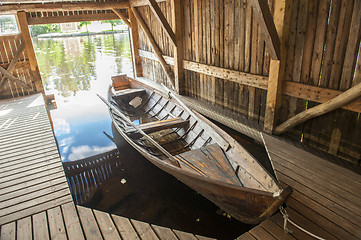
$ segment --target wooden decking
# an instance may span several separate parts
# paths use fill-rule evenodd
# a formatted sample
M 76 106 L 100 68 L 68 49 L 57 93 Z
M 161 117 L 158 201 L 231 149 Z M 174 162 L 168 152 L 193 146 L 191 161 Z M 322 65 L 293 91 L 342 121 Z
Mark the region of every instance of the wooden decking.
M 267 135 L 263 135 L 265 145 L 275 168 L 278 179 L 283 183 L 291 186 L 294 191 L 291 197 L 287 202 L 287 211 L 290 219 L 306 230 L 320 237 L 327 239 L 361 239 L 361 176 L 337 165 L 331 163 L 310 153 L 300 149 L 290 144 Z M 289 224 L 287 228 L 294 232 L 289 234 L 284 233 L 283 228 L 283 216 L 278 212 L 277 214 L 238 238 L 239 240 L 250 239 L 315 239 Z
M 39 94 L 21 98 L 0 100 L 0 228 L 0 240 L 15 239 L 120 239 L 176 239 L 205 240 L 209 238 L 142 222 L 75 205 L 71 196 L 45 106 L 42 95 Z

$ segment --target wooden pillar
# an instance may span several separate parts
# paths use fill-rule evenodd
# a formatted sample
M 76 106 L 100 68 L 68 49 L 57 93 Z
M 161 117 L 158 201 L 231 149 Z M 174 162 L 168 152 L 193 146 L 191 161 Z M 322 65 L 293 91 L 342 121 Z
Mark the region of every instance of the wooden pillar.
M 40 74 L 38 67 L 38 64 L 36 58 L 35 53 L 32 42 L 27 19 L 26 13 L 22 11 L 23 12 L 17 12 L 17 17 L 19 29 L 22 35 L 25 45 L 25 51 L 29 61 L 32 76 L 34 77 L 34 81 L 35 87 L 37 92 L 41 92 L 44 93 L 44 89 Z
M 183 22 L 183 11 L 182 9 L 183 5 L 183 1 L 181 0 L 171 0 L 172 20 L 173 24 L 173 28 L 175 35 L 176 41 L 176 45 L 174 48 L 174 65 L 175 85 L 175 89 L 178 94 L 185 94 L 185 84 L 184 73 L 182 64 L 183 58 L 183 28 L 182 30 Z
M 282 83 L 284 78 L 285 66 L 287 54 L 287 50 L 286 46 L 288 41 L 289 25 L 290 18 L 292 1 L 290 0 L 280 0 L 275 2 L 274 21 L 277 32 L 281 41 L 281 52 L 280 59 L 278 60 L 271 59 L 270 64 L 269 81 L 268 85 L 267 100 L 265 116 L 264 127 L 264 131 L 271 134 L 273 130 L 277 121 L 282 101 Z
M 138 24 L 133 12 L 131 8 L 129 8 L 128 11 L 131 28 L 131 45 L 133 52 L 132 58 L 133 64 L 133 68 L 135 77 L 139 77 L 143 76 L 142 63 L 142 61 L 139 55 L 139 41 Z

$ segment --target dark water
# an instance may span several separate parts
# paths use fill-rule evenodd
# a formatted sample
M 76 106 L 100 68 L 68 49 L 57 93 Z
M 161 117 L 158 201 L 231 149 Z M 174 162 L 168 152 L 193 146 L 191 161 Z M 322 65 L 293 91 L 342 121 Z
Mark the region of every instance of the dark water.
M 112 136 L 112 126 L 106 106 L 96 97 L 96 93 L 105 96 L 112 76 L 124 72 L 132 75 L 128 34 L 116 34 L 114 35 L 100 35 L 88 37 L 77 37 L 57 39 L 34 39 L 34 45 L 42 77 L 47 93 L 54 93 L 58 109 L 51 111 L 56 136 L 63 161 L 73 161 L 108 151 L 116 146 L 103 134 L 103 130 Z M 234 219 L 230 218 L 212 203 L 173 177 L 155 167 L 144 158 L 123 140 L 119 140 L 119 147 L 121 164 L 112 171 L 111 177 L 100 184 L 84 205 L 93 208 L 158 225 L 220 239 L 234 239 L 252 227 L 241 223 Z M 225 128 L 247 147 L 251 153 L 262 159 L 267 157 L 262 147 L 255 145 L 252 140 L 243 137 L 230 129 Z M 113 137 L 120 139 L 116 132 Z

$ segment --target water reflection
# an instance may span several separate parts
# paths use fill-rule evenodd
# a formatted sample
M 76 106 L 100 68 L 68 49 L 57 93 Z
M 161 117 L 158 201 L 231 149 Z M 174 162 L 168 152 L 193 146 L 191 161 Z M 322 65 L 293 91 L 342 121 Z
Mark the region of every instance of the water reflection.
M 43 82 L 47 94 L 54 94 L 56 99 L 57 109 L 50 112 L 54 123 L 55 134 L 57 138 L 61 155 L 63 161 L 71 161 L 76 160 L 110 150 L 116 146 L 103 134 L 103 131 L 111 132 L 111 123 L 106 106 L 96 97 L 96 93 L 105 96 L 112 76 L 123 73 L 133 76 L 132 72 L 131 57 L 128 34 L 121 33 L 117 34 L 47 39 L 33 39 L 34 46 Z

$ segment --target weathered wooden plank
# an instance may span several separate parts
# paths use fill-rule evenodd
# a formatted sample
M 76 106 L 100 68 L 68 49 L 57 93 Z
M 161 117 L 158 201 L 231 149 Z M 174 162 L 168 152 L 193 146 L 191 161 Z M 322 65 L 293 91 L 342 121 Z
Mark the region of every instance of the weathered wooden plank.
M 126 25 L 130 28 L 131 27 L 130 22 L 128 19 L 128 17 L 127 17 L 125 12 L 122 12 L 117 9 L 114 8 L 112 9 L 115 14 L 120 18 L 121 18 Z
M 99 227 L 101 231 L 103 238 L 106 239 L 112 240 L 113 239 L 121 239 L 117 230 L 117 229 L 112 221 L 112 220 L 109 214 L 107 213 L 96 210 L 93 210 L 95 216 Z
M 65 228 L 62 215 L 61 210 L 59 206 L 56 207 L 48 210 L 47 209 L 48 221 L 49 225 L 50 237 L 52 239 L 67 239 L 66 231 Z
M 131 220 L 131 221 L 140 238 L 143 239 L 148 239 L 150 240 L 155 239 L 153 240 L 158 240 L 158 238 L 156 234 L 154 232 L 150 225 L 147 223 L 132 219 Z
M 0 226 L 0 238 L 4 240 L 15 240 L 16 238 L 16 222 L 10 222 L 12 223 L 5 224 Z
M 120 19 L 116 13 L 97 13 L 95 14 L 91 13 L 89 14 L 74 15 L 66 16 L 50 16 L 50 15 L 46 17 L 36 17 L 28 18 L 28 25 L 49 24 L 66 23 L 71 22 L 92 21 L 114 20 Z M 125 22 L 124 20 L 125 24 L 127 24 L 126 20 Z
M 18 240 L 31 240 L 32 238 L 32 228 L 31 217 L 29 216 L 30 217 L 23 218 L 17 221 L 17 223 L 16 236 Z
M 139 239 L 139 238 L 129 219 L 119 216 L 115 215 L 111 215 L 112 218 L 123 240 L 135 240 Z
M 129 17 L 131 28 L 131 49 L 133 54 L 132 55 L 134 67 L 134 73 L 135 77 L 139 77 L 143 76 L 142 62 L 139 56 L 140 40 L 139 37 L 138 24 L 133 12 L 131 8 L 129 10 L 128 8 Z
M 173 231 L 180 240 L 197 240 L 197 239 L 193 234 L 184 232 L 177 230 L 173 230 Z
M 80 206 L 77 206 L 77 208 L 79 215 L 80 221 L 83 228 L 86 239 L 92 239 L 96 240 L 98 239 L 102 239 L 102 235 L 101 234 L 95 218 L 91 209 Z
M 276 223 L 269 219 L 260 224 L 258 227 L 261 227 L 274 236 L 278 239 L 297 240 L 293 236 L 287 233 L 285 233 L 284 229 L 280 226 L 276 224 Z
M 63 214 L 64 222 L 67 234 L 69 239 L 79 240 L 84 239 L 84 237 L 80 223 L 80 221 L 76 211 L 76 209 L 73 202 L 72 202 L 65 204 L 61 205 L 62 212 Z
M 256 240 L 256 238 L 255 238 L 248 232 L 247 232 L 243 234 L 236 239 L 238 240 Z
M 163 240 L 167 239 L 172 240 L 178 240 L 177 236 L 173 233 L 173 231 L 169 228 L 164 227 L 155 225 L 151 224 L 153 225 L 151 225 L 158 237 Z
M 277 239 L 264 229 L 261 227 L 256 227 L 252 229 L 248 232 L 257 239 L 262 239 L 277 240 Z

